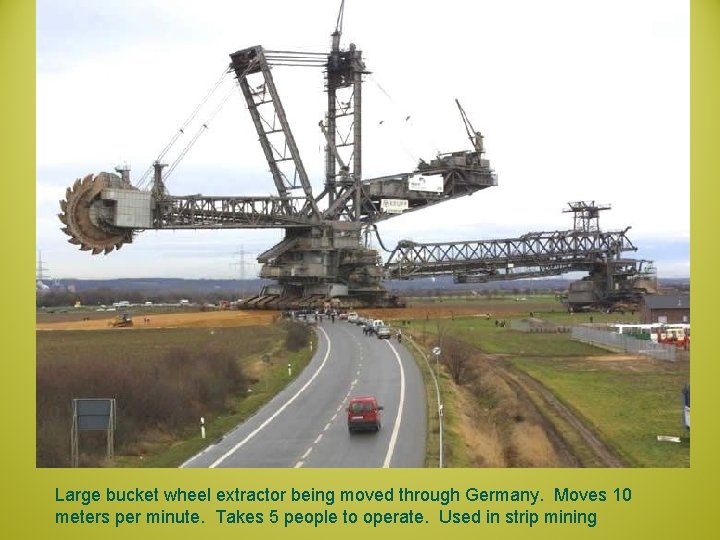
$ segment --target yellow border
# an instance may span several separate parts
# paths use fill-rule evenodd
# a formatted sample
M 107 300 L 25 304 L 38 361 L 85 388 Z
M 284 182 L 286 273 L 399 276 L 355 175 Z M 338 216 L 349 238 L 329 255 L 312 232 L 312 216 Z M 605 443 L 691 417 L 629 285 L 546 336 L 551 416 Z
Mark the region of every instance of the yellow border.
M 720 0 L 695 0 L 691 5 L 691 180 L 691 266 L 692 280 L 691 309 L 693 313 L 693 331 L 697 337 L 697 346 L 693 345 L 693 367 L 691 371 L 691 383 L 697 389 L 693 421 L 698 434 L 691 449 L 691 467 L 702 483 L 694 485 L 696 492 L 710 493 L 710 471 L 717 473 L 718 437 L 718 422 L 715 413 L 718 409 L 717 392 L 714 383 L 720 375 L 720 369 L 714 359 L 717 348 L 715 344 L 718 294 L 716 271 L 718 263 L 716 232 L 719 226 L 717 205 L 720 171 Z
M 718 211 L 715 207 L 720 167 L 720 0 L 696 0 L 691 3 L 692 136 L 691 143 L 692 308 L 694 317 L 693 364 L 693 440 L 691 469 L 613 470 L 511 470 L 399 471 L 240 470 L 220 471 L 132 470 L 46 470 L 34 468 L 34 316 L 32 291 L 34 264 L 34 102 L 35 49 L 34 32 L 35 3 L 21 0 L 0 0 L 0 132 L 0 162 L 3 173 L 3 212 L 5 261 L 2 334 L 5 339 L 2 438 L 4 474 L 0 489 L 3 516 L 0 522 L 5 537 L 51 537 L 96 538 L 102 536 L 149 538 L 237 537 L 249 534 L 310 537 L 395 537 L 408 534 L 421 537 L 490 535 L 494 538 L 580 538 L 586 536 L 624 538 L 707 537 L 714 527 L 718 449 L 717 426 L 719 366 L 714 350 L 717 299 L 716 287 Z M 103 489 L 108 486 L 115 488 L 153 487 L 216 488 L 245 487 L 361 489 L 479 487 L 487 489 L 540 489 L 550 499 L 553 487 L 605 490 L 627 486 L 633 488 L 633 501 L 625 504 L 577 503 L 574 508 L 600 512 L 598 527 L 528 528 L 524 526 L 439 526 L 429 506 L 418 504 L 413 507 L 431 514 L 433 523 L 409 526 L 341 526 L 285 528 L 267 525 L 188 525 L 153 529 L 146 526 L 104 527 L 81 525 L 60 527 L 54 526 L 54 489 Z M 373 507 L 385 511 L 405 511 L 411 505 L 397 503 Z M 326 510 L 321 504 L 304 504 L 295 510 Z M 213 520 L 213 505 L 200 508 L 209 522 Z M 455 505 L 458 510 L 474 510 L 478 506 L 467 503 Z M 350 507 L 361 513 L 366 509 L 357 504 Z M 97 504 L 97 510 L 107 509 L 107 504 Z M 248 509 L 269 511 L 269 506 Z M 554 508 L 548 502 L 542 510 Z

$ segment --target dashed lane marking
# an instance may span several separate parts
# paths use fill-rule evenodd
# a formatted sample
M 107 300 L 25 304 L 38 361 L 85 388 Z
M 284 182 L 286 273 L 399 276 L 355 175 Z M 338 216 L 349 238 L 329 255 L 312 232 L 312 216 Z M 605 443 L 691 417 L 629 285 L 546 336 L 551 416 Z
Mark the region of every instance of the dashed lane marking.
M 319 374 L 326 364 L 330 354 L 331 348 L 331 342 L 325 330 L 319 327 L 318 329 L 323 333 L 328 344 L 326 353 L 321 364 L 306 383 L 274 413 L 264 421 L 261 425 L 246 436 L 245 438 L 235 445 L 227 452 L 221 456 L 210 465 L 210 468 L 215 468 L 228 458 L 249 441 L 276 418 L 308 388 Z

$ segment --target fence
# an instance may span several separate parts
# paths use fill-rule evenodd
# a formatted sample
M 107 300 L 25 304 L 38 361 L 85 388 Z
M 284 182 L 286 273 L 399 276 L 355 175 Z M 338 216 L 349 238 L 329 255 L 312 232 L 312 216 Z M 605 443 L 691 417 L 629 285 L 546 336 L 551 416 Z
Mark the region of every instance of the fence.
M 572 328 L 572 338 L 577 340 L 618 350 L 628 353 L 647 355 L 659 360 L 672 361 L 676 361 L 677 357 L 677 346 L 656 343 L 648 340 L 641 340 L 627 335 L 586 327 L 576 326 Z
M 510 328 L 517 331 L 526 332 L 553 333 L 563 333 L 572 331 L 570 326 L 556 325 L 552 323 L 535 323 L 525 320 L 510 320 Z

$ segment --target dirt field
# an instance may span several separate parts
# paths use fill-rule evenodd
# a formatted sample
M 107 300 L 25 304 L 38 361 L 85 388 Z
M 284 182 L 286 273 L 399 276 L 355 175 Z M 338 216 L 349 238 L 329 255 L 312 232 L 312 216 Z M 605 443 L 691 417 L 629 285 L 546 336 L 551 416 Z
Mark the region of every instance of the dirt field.
M 508 302 L 496 303 L 490 302 L 482 305 L 479 301 L 476 305 L 449 305 L 437 304 L 415 305 L 404 308 L 385 308 L 359 309 L 358 313 L 364 316 L 370 316 L 388 321 L 408 319 L 415 319 L 415 320 L 474 316 L 478 317 L 507 318 L 514 316 L 525 316 L 529 313 L 548 309 L 548 303 L 534 303 L 526 302 L 520 303 Z
M 270 324 L 280 313 L 276 311 L 255 310 L 241 311 L 216 311 L 183 313 L 133 314 L 134 325 L 130 330 L 146 328 L 204 327 L 240 326 Z M 476 306 L 464 306 L 422 305 L 405 308 L 381 308 L 357 311 L 364 316 L 379 318 L 389 321 L 430 318 L 429 319 L 473 316 L 502 318 L 526 313 L 528 309 L 540 309 L 544 304 L 537 305 L 525 303 L 519 305 L 509 303 L 490 306 L 489 310 Z M 107 329 L 111 320 L 119 313 L 73 312 L 38 316 L 36 330 L 94 330 Z M 90 320 L 81 320 L 86 316 Z
M 117 328 L 118 331 L 132 331 L 140 329 L 161 328 L 246 326 L 269 324 L 278 316 L 278 312 L 268 311 L 213 311 L 209 312 L 173 313 L 137 315 L 133 316 L 134 326 L 129 328 Z M 66 320 L 55 322 L 36 322 L 36 330 L 105 330 L 109 328 L 109 324 L 116 314 L 93 317 L 89 320 L 82 320 L 83 314 L 79 313 L 67 318 L 76 320 Z

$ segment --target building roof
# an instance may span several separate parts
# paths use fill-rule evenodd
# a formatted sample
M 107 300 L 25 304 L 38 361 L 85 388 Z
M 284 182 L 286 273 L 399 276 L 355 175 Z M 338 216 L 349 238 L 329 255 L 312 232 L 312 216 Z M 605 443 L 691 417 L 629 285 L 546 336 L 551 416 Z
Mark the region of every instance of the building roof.
M 644 304 L 649 309 L 690 309 L 690 298 L 689 294 L 672 294 L 668 295 L 648 295 L 644 297 Z

